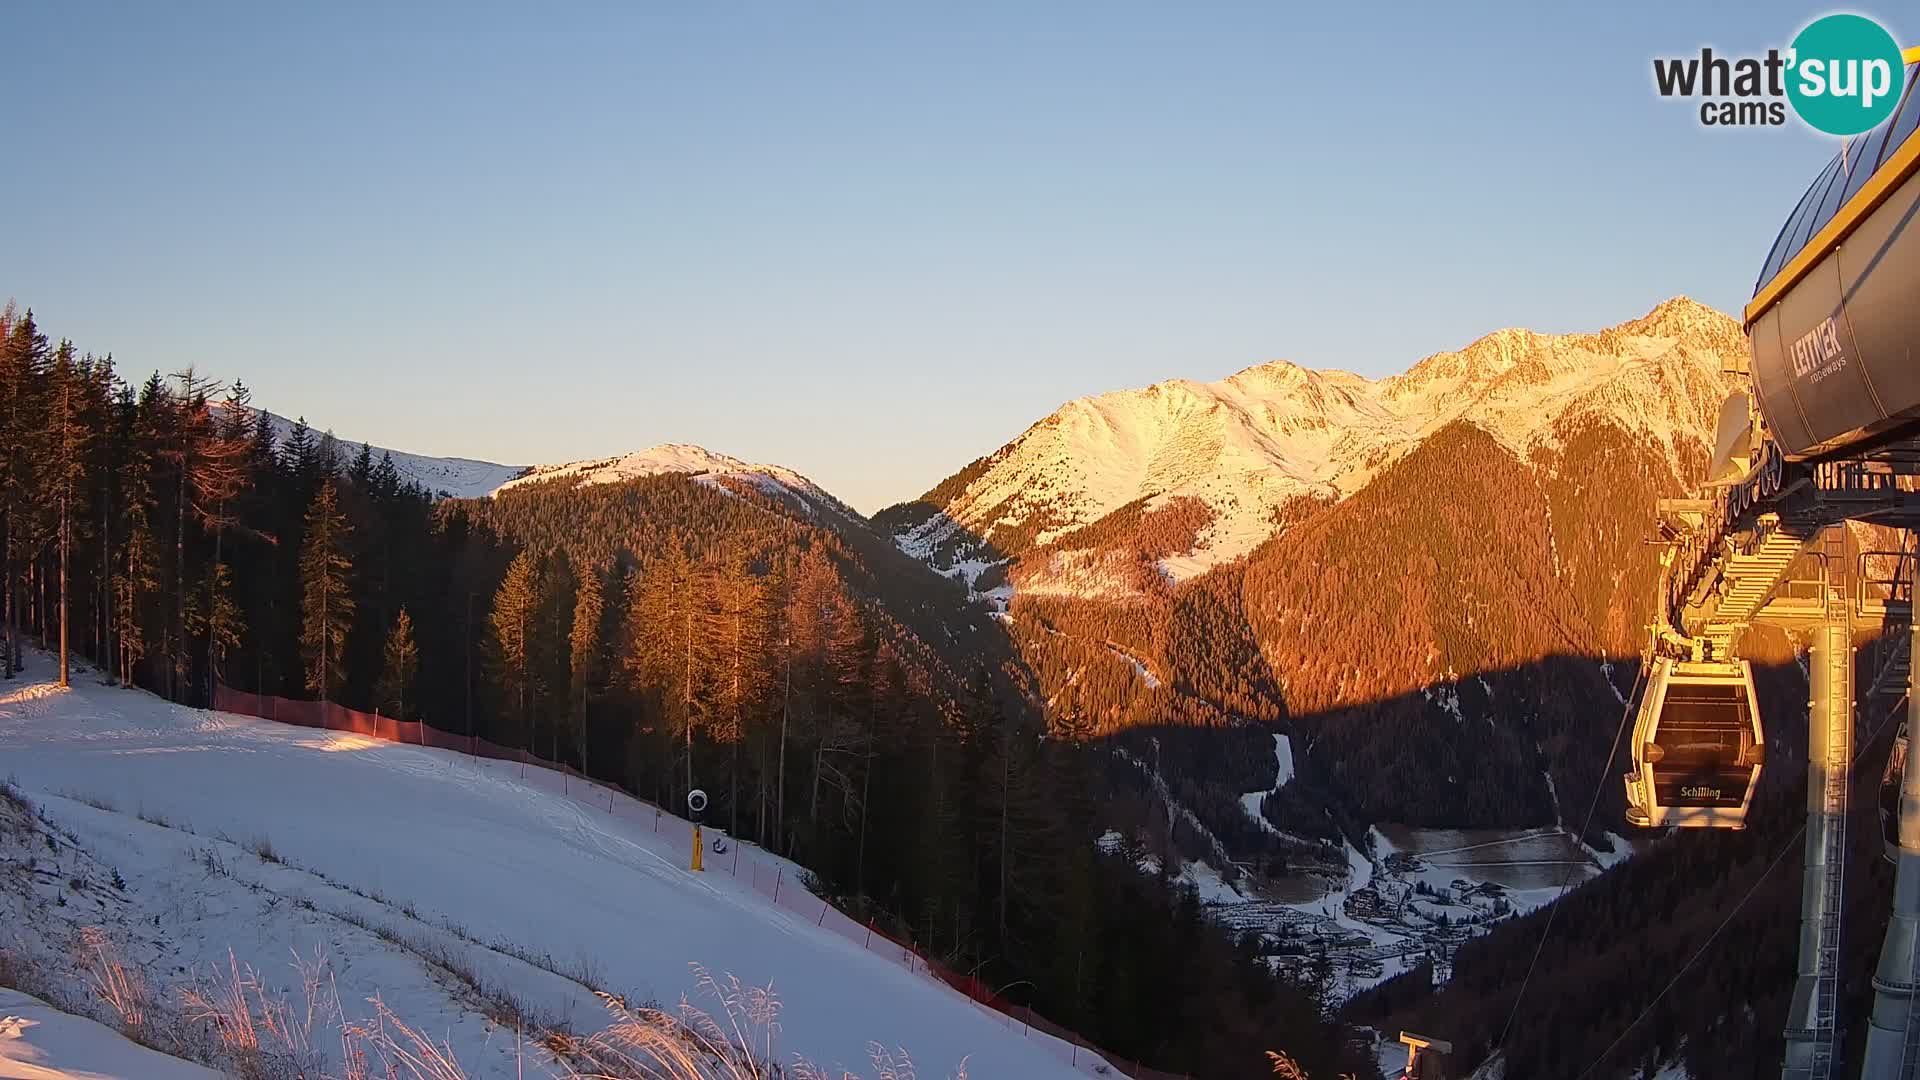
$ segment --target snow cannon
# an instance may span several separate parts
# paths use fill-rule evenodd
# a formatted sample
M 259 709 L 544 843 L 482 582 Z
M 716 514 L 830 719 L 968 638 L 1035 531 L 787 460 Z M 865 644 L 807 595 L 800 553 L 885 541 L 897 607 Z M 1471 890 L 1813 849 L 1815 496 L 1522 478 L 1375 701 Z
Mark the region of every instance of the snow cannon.
M 692 824 L 690 870 L 697 872 L 703 871 L 702 817 L 709 803 L 707 794 L 701 789 L 696 788 L 690 790 L 687 796 L 687 804 Z

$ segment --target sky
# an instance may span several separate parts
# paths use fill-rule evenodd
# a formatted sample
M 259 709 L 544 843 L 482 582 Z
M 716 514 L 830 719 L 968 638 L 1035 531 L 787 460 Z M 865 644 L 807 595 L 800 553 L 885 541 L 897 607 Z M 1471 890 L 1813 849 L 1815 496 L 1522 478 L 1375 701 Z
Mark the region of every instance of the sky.
M 570 461 L 678 441 L 798 469 L 865 512 L 915 496 L 1074 397 L 1176 378 L 1211 380 L 1275 358 L 1381 376 L 1503 326 L 1587 331 L 1629 320 L 1676 293 L 1737 312 L 1779 227 L 1834 145 L 1803 127 L 1706 130 L 1691 106 L 1653 93 L 1651 58 L 1782 46 L 1823 7 L 1774 3 L 1163 4 L 1054 2 L 411 5 L 7 4 L 0 76 L 0 294 L 136 378 L 187 366 L 248 383 L 259 405 L 380 446 L 519 464 Z M 1890 4 L 1876 15 L 1907 45 L 1920 43 Z

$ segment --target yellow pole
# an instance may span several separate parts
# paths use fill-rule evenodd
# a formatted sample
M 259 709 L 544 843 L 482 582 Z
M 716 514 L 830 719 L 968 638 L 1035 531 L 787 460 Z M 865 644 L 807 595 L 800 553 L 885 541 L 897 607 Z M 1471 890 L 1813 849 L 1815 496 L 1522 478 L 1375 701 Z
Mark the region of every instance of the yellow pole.
M 701 826 L 697 823 L 692 826 L 691 870 L 697 872 L 703 872 L 702 843 L 702 833 Z

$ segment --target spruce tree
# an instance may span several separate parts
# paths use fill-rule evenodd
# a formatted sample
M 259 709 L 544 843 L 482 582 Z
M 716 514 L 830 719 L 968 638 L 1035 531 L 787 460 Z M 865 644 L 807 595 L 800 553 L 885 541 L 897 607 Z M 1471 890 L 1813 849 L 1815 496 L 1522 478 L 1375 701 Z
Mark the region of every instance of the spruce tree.
M 389 500 L 397 496 L 400 492 L 402 485 L 390 451 L 383 451 L 380 461 L 373 469 L 371 483 L 371 491 L 377 498 Z
M 171 660 L 171 696 L 178 701 L 184 696 L 191 666 L 185 616 L 188 604 L 186 557 L 189 524 L 215 537 L 215 560 L 220 558 L 220 536 L 232 523 L 230 502 L 245 488 L 249 443 L 240 429 L 229 428 L 214 415 L 211 397 L 223 388 L 190 366 L 174 376 L 180 387 L 162 455 L 173 468 L 174 512 L 173 608 L 169 629 Z M 244 386 L 237 388 L 239 398 L 229 397 L 229 407 L 237 411 L 246 407 Z
M 582 773 L 588 773 L 587 749 L 589 744 L 587 720 L 591 697 L 605 687 L 607 661 L 604 628 L 607 608 L 605 588 L 598 574 L 590 572 L 578 583 L 569 637 L 569 658 L 571 719 Z
M 535 716 L 548 727 L 549 760 L 559 762 L 561 729 L 568 726 L 572 716 L 571 631 L 579 584 L 565 549 L 557 547 L 542 560 L 539 588 L 540 602 L 532 632 L 532 656 L 535 681 Z
M 165 427 L 164 417 L 171 411 L 170 394 L 156 372 L 147 379 L 137 397 L 129 386 L 121 395 L 116 407 L 116 436 L 123 454 L 119 471 L 120 503 L 115 518 L 115 530 L 121 538 L 121 549 L 116 560 L 113 618 L 118 642 L 116 669 L 122 686 L 134 687 L 139 665 L 152 649 L 157 637 L 152 613 L 160 596 L 159 545 L 155 529 L 157 452 Z
M 295 421 L 280 447 L 280 458 L 285 469 L 295 480 L 297 497 L 302 507 L 309 503 L 319 482 L 314 443 L 315 436 L 303 416 Z
M 22 599 L 17 588 L 22 563 L 31 558 L 45 507 L 42 488 L 46 428 L 44 395 L 48 340 L 38 329 L 31 311 L 15 317 L 9 304 L 6 337 L 0 341 L 0 531 L 4 531 L 4 547 L 0 547 L 0 634 L 4 634 L 0 672 L 10 678 L 19 668 L 19 630 L 22 623 Z
M 383 669 L 375 689 L 375 707 L 380 711 L 399 720 L 409 719 L 408 706 L 418 665 L 418 655 L 413 634 L 412 620 L 404 607 L 399 611 L 385 644 Z
M 61 341 L 48 374 L 48 442 L 50 451 L 47 474 L 57 514 L 58 559 L 59 686 L 69 686 L 71 602 L 69 592 L 74 535 L 92 434 L 87 422 L 88 374 L 76 360 L 72 342 Z
M 144 509 L 135 502 L 127 519 L 127 532 L 122 548 L 124 567 L 116 580 L 114 617 L 118 641 L 118 675 L 122 686 L 135 687 L 137 667 L 147 654 L 150 639 L 145 629 L 143 614 L 149 599 L 158 589 L 158 563 L 155 540 Z
M 730 746 L 728 813 L 730 834 L 739 836 L 740 776 L 743 765 L 742 756 L 752 717 L 759 716 L 772 687 L 772 670 L 763 660 L 772 645 L 772 613 L 766 584 L 745 558 L 738 557 L 716 578 L 722 654 L 716 697 L 718 736 Z
M 677 733 L 677 751 L 682 757 L 679 778 L 688 790 L 694 786 L 693 734 L 708 710 L 710 669 L 704 660 L 714 655 L 719 626 L 710 602 L 713 591 L 711 569 L 672 549 L 643 570 L 631 598 L 629 621 L 633 634 L 627 657 L 627 669 L 638 687 L 656 697 L 663 712 L 664 728 Z
M 305 542 L 299 563 L 302 601 L 301 651 L 305 664 L 307 688 L 326 702 L 345 677 L 345 648 L 355 612 L 350 577 L 352 567 L 347 548 L 351 529 L 340 507 L 335 483 L 329 478 L 323 482 L 307 514 Z
M 496 593 L 489 620 L 488 655 L 493 676 L 502 699 L 520 726 L 514 736 L 524 744 L 530 741 L 534 692 L 534 637 L 542 604 L 539 560 L 530 550 L 522 550 L 511 562 Z
M 313 454 L 313 465 L 318 480 L 322 481 L 338 479 L 341 473 L 342 455 L 338 441 L 330 429 L 320 436 L 315 446 Z
M 348 475 L 355 488 L 363 492 L 370 492 L 374 469 L 374 465 L 369 444 L 363 441 L 356 455 Z
M 211 677 L 217 681 L 223 677 L 226 658 L 242 645 L 246 631 L 245 617 L 235 597 L 233 574 L 226 562 L 215 562 L 208 574 L 208 585 L 204 591 L 194 590 L 188 597 L 188 632 L 197 638 L 202 638 L 208 642 Z

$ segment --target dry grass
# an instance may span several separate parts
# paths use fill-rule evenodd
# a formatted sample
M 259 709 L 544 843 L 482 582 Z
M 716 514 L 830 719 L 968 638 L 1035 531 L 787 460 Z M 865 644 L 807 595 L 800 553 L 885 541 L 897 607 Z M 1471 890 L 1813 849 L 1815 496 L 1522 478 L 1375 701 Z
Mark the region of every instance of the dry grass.
M 312 1037 L 339 1029 L 344 1023 L 324 960 L 318 953 L 312 961 L 294 958 L 306 992 L 300 1004 L 270 990 L 255 971 L 230 957 L 228 970 L 194 974 L 187 983 L 174 987 L 172 994 L 156 992 L 140 970 L 126 963 L 113 939 L 98 927 L 85 927 L 77 934 L 72 957 L 93 1001 L 71 1002 L 56 990 L 44 996 L 57 1006 L 111 1021 L 131 1040 L 161 1052 L 197 1062 L 244 1080 L 299 1080 L 322 1076 Z
M 435 975 L 442 986 L 459 997 L 470 1007 L 503 1029 L 525 1032 L 539 1032 L 542 1039 L 552 1038 L 564 1043 L 572 1038 L 570 1028 L 562 1018 L 537 1010 L 511 993 L 507 988 L 486 978 L 468 959 L 451 947 L 423 936 L 409 936 L 392 926 L 372 920 L 357 912 L 347 910 L 328 913 L 339 920 L 369 933 L 388 944 L 412 954 Z
M 345 1026 L 342 1030 L 342 1045 L 348 1061 L 347 1080 L 360 1080 L 381 1077 L 410 1080 L 466 1080 L 467 1076 L 449 1045 L 436 1042 L 398 1018 L 378 996 L 370 1000 L 376 1015 L 366 1023 Z M 369 1067 L 377 1063 L 378 1071 Z
M 347 1026 L 333 976 L 323 951 L 317 947 L 311 958 L 295 954 L 292 963 L 301 987 L 298 998 L 272 990 L 251 966 L 239 964 L 231 951 L 226 971 L 216 969 L 177 989 L 180 1013 L 188 1022 L 197 1025 L 219 1046 L 223 1064 L 249 1079 L 316 1075 L 322 1058 L 318 1043 Z
M 23 840 L 29 840 L 35 830 L 36 808 L 19 790 L 14 779 L 9 777 L 4 781 L 0 781 L 0 830 Z
M 104 797 L 87 795 L 73 791 L 58 792 L 64 797 L 107 813 L 119 813 L 117 806 L 110 800 Z
M 139 970 L 125 963 L 112 939 L 100 928 L 87 927 L 76 937 L 73 958 L 102 1015 L 145 1046 L 210 1066 L 244 1080 L 468 1080 L 450 1044 L 435 1041 L 397 1015 L 377 996 L 369 1000 L 372 1016 L 348 1019 L 324 951 L 293 958 L 298 991 L 274 992 L 257 971 L 230 953 L 227 965 L 196 973 L 169 993 L 156 993 Z M 828 1071 L 802 1059 L 778 1060 L 781 1002 L 770 987 L 748 986 L 731 975 L 716 979 L 698 965 L 691 965 L 696 993 L 713 1011 L 684 996 L 674 1010 L 630 1006 L 617 996 L 601 993 L 611 1023 L 593 1036 L 579 1037 L 551 1018 L 539 1017 L 500 988 L 488 985 L 451 953 L 410 942 L 405 945 L 451 977 L 480 1010 L 516 1036 L 516 1058 L 524 1076 L 537 1053 L 539 1071 L 560 1080 L 859 1080 L 852 1073 Z M 877 1080 L 917 1080 L 917 1068 L 907 1053 L 874 1044 L 867 1047 Z M 0 949 L 0 982 L 35 985 L 16 955 Z M 952 1080 L 967 1080 L 964 1061 Z M 76 1006 L 43 993 L 61 1007 Z
M 1296 1061 L 1284 1052 L 1267 1051 L 1267 1056 L 1272 1065 L 1272 1074 L 1286 1080 L 1309 1080 L 1308 1074 Z M 1355 1080 L 1353 1074 L 1344 1072 L 1338 1080 Z
M 18 948 L 0 947 L 0 986 L 8 987 L 51 1002 L 57 995 L 57 988 L 47 977 L 44 967 L 32 963 Z
M 859 1080 L 850 1073 L 834 1074 L 800 1058 L 783 1067 L 776 1055 L 782 1005 L 772 988 L 744 985 L 733 975 L 715 979 L 701 965 L 690 965 L 699 994 L 717 1004 L 717 1015 L 684 998 L 673 1012 L 651 1008 L 632 1009 L 615 996 L 601 994 L 614 1022 L 578 1046 L 565 1074 L 566 1080 L 772 1080 L 791 1076 L 800 1080 Z M 867 1049 L 879 1080 L 916 1080 L 917 1071 L 908 1053 L 871 1042 Z M 951 1080 L 967 1080 L 966 1065 L 963 1061 Z
M 677 1080 L 758 1080 L 779 1074 L 773 1051 L 780 1028 L 781 1004 L 770 988 L 744 986 L 734 976 L 718 982 L 697 965 L 693 969 L 698 990 L 719 1002 L 721 1020 L 683 998 L 675 1014 L 652 1008 L 632 1009 L 618 997 L 601 995 L 614 1022 L 579 1046 L 576 1059 L 595 1077 L 644 1078 L 662 1077 Z
M 84 927 L 78 933 L 74 951 L 81 975 L 97 998 L 115 1013 L 124 1031 L 137 1032 L 147 1025 L 153 995 L 142 974 L 124 963 L 117 948 L 103 929 L 96 927 Z
M 35 807 L 19 790 L 16 778 L 10 775 L 4 781 L 0 781 L 0 804 L 29 819 L 35 815 Z

